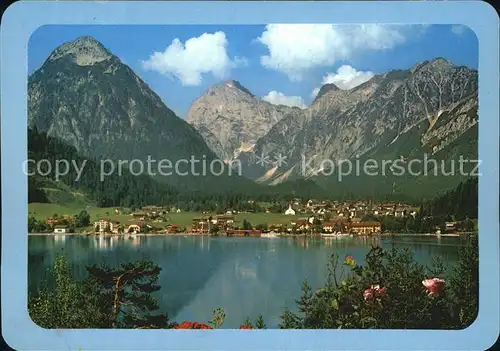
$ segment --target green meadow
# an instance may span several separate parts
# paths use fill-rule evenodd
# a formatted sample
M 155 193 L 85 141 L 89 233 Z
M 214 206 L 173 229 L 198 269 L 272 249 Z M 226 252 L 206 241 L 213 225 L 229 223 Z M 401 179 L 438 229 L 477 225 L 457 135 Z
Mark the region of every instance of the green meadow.
M 119 221 L 124 224 L 131 224 L 137 221 L 129 214 L 115 214 L 115 208 L 100 208 L 89 206 L 65 206 L 47 203 L 30 203 L 28 206 L 28 217 L 34 217 L 38 220 L 44 220 L 55 215 L 75 215 L 84 210 L 88 212 L 91 217 L 91 222 L 101 219 L 109 219 Z M 241 225 L 244 220 L 248 221 L 254 226 L 261 224 L 275 225 L 280 224 L 288 224 L 293 220 L 299 218 L 304 218 L 308 216 L 306 213 L 299 216 L 287 216 L 277 213 L 241 213 L 233 215 L 237 225 Z M 165 216 L 169 219 L 165 222 L 155 222 L 155 226 L 161 226 L 169 224 L 175 224 L 184 227 L 191 226 L 193 218 L 216 216 L 216 213 L 186 212 L 169 213 Z

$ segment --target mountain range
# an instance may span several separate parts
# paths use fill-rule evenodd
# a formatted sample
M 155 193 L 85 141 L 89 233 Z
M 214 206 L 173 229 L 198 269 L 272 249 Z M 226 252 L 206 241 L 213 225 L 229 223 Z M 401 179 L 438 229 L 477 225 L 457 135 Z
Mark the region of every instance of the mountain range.
M 274 105 L 255 96 L 238 82 L 230 80 L 222 82 L 211 87 L 200 97 L 193 102 L 187 113 L 186 121 L 194 126 L 214 152 L 223 160 L 230 162 L 238 158 L 240 154 L 251 151 L 257 141 L 268 134 L 273 126 L 286 116 L 293 118 L 302 115 L 299 107 L 289 107 L 281 105 Z
M 39 132 L 45 132 L 50 137 L 55 137 L 76 148 L 82 156 L 94 158 L 100 161 L 108 159 L 113 160 L 116 170 L 120 161 L 126 166 L 133 167 L 132 161 L 138 172 L 147 165 L 148 157 L 157 163 L 151 163 L 152 174 L 158 179 L 167 181 L 180 187 L 211 189 L 215 190 L 219 186 L 250 186 L 252 182 L 242 177 L 214 176 L 209 172 L 203 177 L 183 176 L 187 172 L 197 174 L 203 172 L 201 160 L 212 161 L 216 156 L 193 126 L 176 116 L 133 70 L 123 63 L 100 43 L 91 37 L 81 37 L 74 41 L 62 45 L 53 52 L 39 69 L 29 77 L 28 88 L 28 123 L 31 128 L 36 127 Z M 189 160 L 194 154 L 199 162 L 194 165 L 194 172 L 187 165 L 179 164 L 180 173 L 175 171 L 174 166 L 178 160 Z M 168 160 L 173 167 L 162 169 L 166 175 L 162 176 L 157 168 L 160 160 Z
M 182 176 L 154 177 L 178 187 L 193 189 L 229 190 L 238 188 L 257 189 L 305 179 L 333 196 L 350 192 L 360 195 L 407 193 L 415 197 L 430 195 L 453 188 L 466 176 L 458 174 L 448 177 L 440 174 L 461 155 L 469 159 L 477 159 L 478 87 L 478 72 L 463 66 L 457 66 L 442 58 L 422 62 L 410 69 L 376 75 L 366 82 L 350 90 L 343 90 L 332 84 L 322 86 L 312 104 L 305 108 L 274 105 L 254 95 L 238 81 L 224 81 L 211 87 L 192 103 L 185 120 L 176 116 L 134 71 L 92 37 L 82 37 L 56 48 L 42 66 L 29 77 L 28 96 L 29 126 L 71 145 L 83 156 L 99 159 L 125 160 L 168 159 L 174 162 L 194 156 L 208 160 L 223 159 L 227 171 L 235 163 L 242 165 L 243 176 Z M 425 155 L 443 162 L 433 168 L 437 175 L 399 176 L 385 174 L 352 176 L 340 181 L 335 167 L 340 161 L 397 160 L 407 166 L 411 159 L 420 158 Z
M 363 194 L 375 185 L 382 192 L 394 192 L 396 187 L 417 196 L 423 190 L 414 188 L 412 184 L 433 185 L 428 188 L 429 194 L 456 185 L 467 177 L 457 172 L 452 176 L 442 176 L 462 156 L 467 159 L 477 160 L 478 86 L 478 72 L 463 66 L 456 66 L 441 57 L 418 64 L 409 70 L 393 71 L 375 76 L 368 81 L 350 90 L 343 90 L 332 84 L 327 84 L 322 87 L 311 105 L 304 109 L 271 105 L 254 96 L 237 82 L 224 82 L 210 89 L 191 106 L 188 119 L 220 157 L 241 162 L 244 175 L 259 182 L 274 185 L 293 179 L 302 178 L 312 179 L 334 191 L 345 191 L 346 187 Z M 372 160 L 381 165 L 383 161 L 399 161 L 405 168 L 412 159 L 424 160 L 424 156 L 439 161 L 431 175 L 419 175 L 411 174 L 392 176 L 391 172 L 368 177 L 364 174 L 348 177 L 340 183 L 333 167 L 349 160 L 353 163 L 357 160 L 363 161 Z M 246 116 L 259 116 L 258 122 Z M 363 184 L 369 184 L 368 189 L 359 187 Z M 466 168 L 471 172 L 473 167 L 470 163 Z

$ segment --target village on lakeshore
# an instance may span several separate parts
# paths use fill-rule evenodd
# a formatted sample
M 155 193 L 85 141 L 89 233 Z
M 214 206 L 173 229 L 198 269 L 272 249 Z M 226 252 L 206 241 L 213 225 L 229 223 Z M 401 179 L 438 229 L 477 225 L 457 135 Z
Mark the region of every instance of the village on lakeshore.
M 200 212 L 185 212 L 176 207 L 151 205 L 133 209 L 117 208 L 89 208 L 81 209 L 78 215 L 63 214 L 43 215 L 52 209 L 51 204 L 37 204 L 36 208 L 30 207 L 28 229 L 30 233 L 46 233 L 65 234 L 70 233 L 93 234 L 168 234 L 269 237 L 294 235 L 313 236 L 377 235 L 396 232 L 401 233 L 405 229 L 397 230 L 391 223 L 406 223 L 417 219 L 420 208 L 412 205 L 392 202 L 350 201 L 304 200 L 297 198 L 289 202 L 271 206 L 265 203 L 258 207 L 260 211 L 237 211 L 230 209 L 220 213 Z M 455 234 L 473 229 L 473 224 L 460 221 L 449 220 L 433 227 L 429 234 Z M 76 209 L 63 209 L 63 211 L 79 212 Z M 249 203 L 258 204 L 249 199 Z

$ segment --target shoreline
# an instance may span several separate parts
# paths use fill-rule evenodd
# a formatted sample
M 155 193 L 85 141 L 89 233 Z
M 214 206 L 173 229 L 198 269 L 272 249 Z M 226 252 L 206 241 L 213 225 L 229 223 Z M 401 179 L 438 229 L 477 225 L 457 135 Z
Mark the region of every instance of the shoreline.
M 391 237 L 392 236 L 422 236 L 443 237 L 458 237 L 473 233 L 475 232 L 464 232 L 462 233 L 452 233 L 444 234 L 424 233 L 387 233 L 379 234 L 379 236 Z
M 131 236 L 212 236 L 209 234 L 187 233 L 127 233 L 123 234 L 107 233 L 55 233 L 28 233 L 28 236 L 55 236 L 59 235 L 78 236 L 96 236 L 94 237 L 107 236 L 111 237 L 114 236 L 124 236 L 122 237 Z
M 93 236 L 98 237 L 103 236 L 107 237 L 120 236 L 124 237 L 131 236 L 178 236 L 189 237 L 187 236 L 195 237 L 202 236 L 219 238 L 234 237 L 222 235 L 217 236 L 204 233 L 203 234 L 199 233 L 133 233 L 118 234 L 110 233 L 51 233 L 28 233 L 28 236 L 59 236 L 63 235 L 74 236 Z M 462 233 L 435 234 L 431 233 L 385 233 L 369 235 L 354 235 L 351 237 L 390 237 L 394 236 L 403 237 L 421 236 L 432 237 L 460 237 L 474 232 L 466 232 Z M 307 237 L 308 238 L 341 238 L 344 236 L 326 236 L 316 235 L 312 236 L 301 234 L 290 234 L 280 235 L 278 234 L 275 238 Z M 251 237 L 255 237 L 270 238 L 264 236 L 248 236 Z M 236 237 L 244 237 L 242 236 L 233 236 Z

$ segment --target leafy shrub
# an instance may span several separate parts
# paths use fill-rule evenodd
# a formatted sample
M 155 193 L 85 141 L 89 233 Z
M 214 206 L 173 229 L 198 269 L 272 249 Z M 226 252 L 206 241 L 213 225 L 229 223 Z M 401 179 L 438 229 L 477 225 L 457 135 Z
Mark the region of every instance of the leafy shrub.
M 393 248 L 386 250 L 374 246 L 367 255 L 365 266 L 359 266 L 348 256 L 341 264 L 338 255 L 332 254 L 329 264 L 329 273 L 325 286 L 313 292 L 307 281 L 302 284 L 302 296 L 297 300 L 298 314 L 287 309 L 282 316 L 281 328 L 306 329 L 335 329 L 342 328 L 363 329 L 367 328 L 388 329 L 462 329 L 471 324 L 477 315 L 478 303 L 478 258 L 477 235 L 469 236 L 467 245 L 460 249 L 459 262 L 450 272 L 446 272 L 440 260 L 436 260 L 432 267 L 427 268 L 415 262 L 410 251 Z
M 29 296 L 28 309 L 31 318 L 38 325 L 44 328 L 66 328 L 70 329 L 89 328 L 135 328 L 139 329 L 164 328 L 170 328 L 177 325 L 170 322 L 167 315 L 154 314 L 159 308 L 158 304 L 152 293 L 161 288 L 156 284 L 161 268 L 149 261 L 139 261 L 135 263 L 122 264 L 119 268 L 113 269 L 106 266 L 88 266 L 87 270 L 89 274 L 87 279 L 83 281 L 73 280 L 66 260 L 62 255 L 56 258 L 52 272 L 55 283 L 54 289 L 43 288 L 37 296 Z

